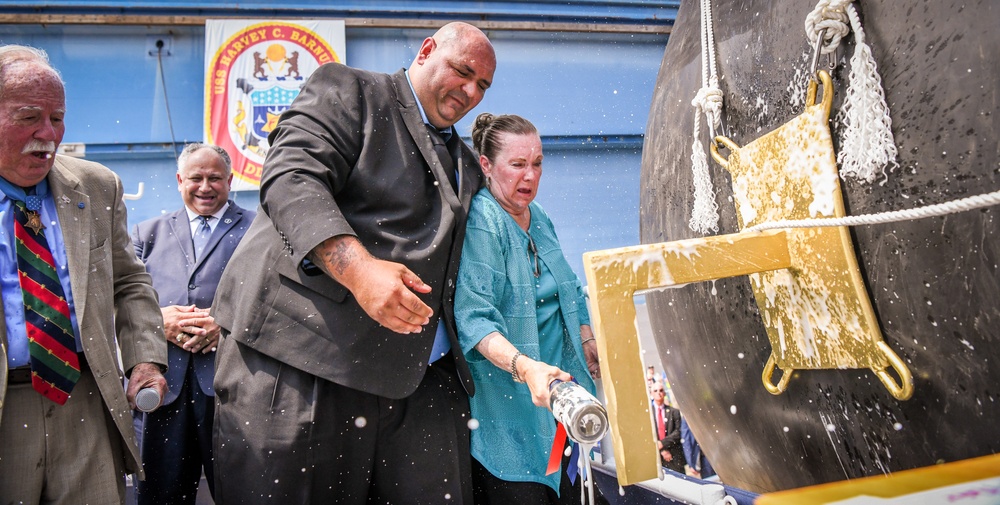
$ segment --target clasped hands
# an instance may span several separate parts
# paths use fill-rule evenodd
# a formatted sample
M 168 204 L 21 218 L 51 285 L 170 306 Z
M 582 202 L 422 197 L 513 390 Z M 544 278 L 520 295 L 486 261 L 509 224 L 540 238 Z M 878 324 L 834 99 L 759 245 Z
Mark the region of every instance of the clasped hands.
M 164 333 L 168 342 L 192 353 L 200 352 L 204 354 L 215 351 L 219 340 L 220 328 L 210 315 L 208 308 L 199 308 L 194 305 L 186 306 L 173 305 L 161 308 L 161 312 L 164 320 Z

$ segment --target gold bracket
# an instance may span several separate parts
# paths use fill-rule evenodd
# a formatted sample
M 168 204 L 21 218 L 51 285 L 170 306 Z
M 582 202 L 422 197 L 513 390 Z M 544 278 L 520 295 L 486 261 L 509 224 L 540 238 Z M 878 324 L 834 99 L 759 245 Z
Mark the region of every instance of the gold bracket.
M 747 274 L 773 350 L 761 374 L 765 389 L 774 394 L 785 392 L 795 369 L 871 369 L 895 398 L 905 400 L 913 394 L 912 376 L 907 366 L 883 340 L 859 268 L 847 227 L 822 227 L 750 232 L 584 253 L 584 263 L 591 302 L 591 317 L 601 359 L 601 370 L 611 426 L 619 482 L 625 485 L 656 477 L 659 471 L 638 344 L 633 297 L 636 292 Z M 723 136 L 715 139 L 732 153 L 725 159 L 713 143 L 712 156 L 730 172 L 740 229 L 771 221 L 844 216 L 838 173 L 828 126 L 833 94 L 829 73 L 819 71 L 819 82 L 810 82 L 804 113 L 742 148 Z M 823 84 L 823 101 L 816 103 L 818 85 Z M 776 384 L 773 377 L 776 368 L 783 374 Z M 887 371 L 894 368 L 899 382 Z
M 623 486 L 659 477 L 659 457 L 656 449 L 644 372 L 642 367 L 633 294 L 639 291 L 789 267 L 791 262 L 786 245 L 785 231 L 768 231 L 760 233 L 712 237 L 584 253 L 584 262 L 591 305 L 591 322 L 598 348 L 605 401 L 609 416 L 618 480 Z

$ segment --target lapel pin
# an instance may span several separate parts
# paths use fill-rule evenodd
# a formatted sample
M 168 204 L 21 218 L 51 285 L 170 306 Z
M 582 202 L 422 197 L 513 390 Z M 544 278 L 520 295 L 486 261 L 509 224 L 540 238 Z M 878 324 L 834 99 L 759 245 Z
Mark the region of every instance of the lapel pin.
M 79 202 L 78 204 L 78 208 L 80 209 L 84 209 L 85 207 L 85 203 L 83 202 Z
M 226 224 L 228 224 L 232 223 L 232 219 L 230 218 L 226 218 L 223 222 Z
M 70 204 L 71 200 L 66 195 L 62 195 L 59 199 L 59 201 L 61 204 L 66 205 Z

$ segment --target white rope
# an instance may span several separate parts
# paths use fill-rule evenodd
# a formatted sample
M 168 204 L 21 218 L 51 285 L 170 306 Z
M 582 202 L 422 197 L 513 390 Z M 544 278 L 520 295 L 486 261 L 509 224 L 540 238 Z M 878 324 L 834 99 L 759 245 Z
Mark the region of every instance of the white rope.
M 884 181 L 886 167 L 891 164 L 895 165 L 898 154 L 891 128 L 891 120 L 882 85 L 871 50 L 865 42 L 865 37 L 856 9 L 849 3 L 847 10 L 855 35 L 856 45 L 852 58 L 847 94 L 838 116 L 844 126 L 840 149 L 837 156 L 841 176 L 869 183 L 874 181 L 877 174 L 881 174 Z
M 878 174 L 885 176 L 885 168 L 891 164 L 895 166 L 898 153 L 891 129 L 891 120 L 882 85 L 870 47 L 866 43 L 859 16 L 851 0 L 820 0 L 815 8 L 806 18 L 805 27 L 807 37 L 814 48 L 821 31 L 825 30 L 821 53 L 826 54 L 836 50 L 842 38 L 849 32 L 848 23 L 855 34 L 855 49 L 850 61 L 851 68 L 846 96 L 838 116 L 844 127 L 841 140 L 841 148 L 837 156 L 841 176 L 869 183 L 873 182 Z
M 765 223 L 747 228 L 742 232 L 757 232 L 770 229 L 789 228 L 824 227 L 853 226 L 887 223 L 941 216 L 1000 204 L 1000 190 L 991 193 L 987 193 L 948 202 L 912 209 L 854 216 L 797 220 L 788 220 Z
M 723 94 L 719 89 L 711 8 L 711 0 L 701 0 L 701 34 L 702 86 L 691 103 L 695 110 L 694 131 L 691 156 L 694 191 L 694 202 L 689 227 L 693 231 L 703 234 L 713 231 L 718 231 L 718 208 L 707 163 L 707 157 L 700 139 L 701 115 L 705 114 L 713 143 L 716 130 L 721 126 L 721 112 L 723 104 Z
M 806 34 L 811 46 L 815 48 L 820 31 L 826 30 L 824 36 L 824 42 L 821 53 L 825 55 L 836 50 L 842 38 L 849 33 L 848 20 L 845 8 L 852 0 L 820 0 L 812 12 L 808 14 L 805 23 Z

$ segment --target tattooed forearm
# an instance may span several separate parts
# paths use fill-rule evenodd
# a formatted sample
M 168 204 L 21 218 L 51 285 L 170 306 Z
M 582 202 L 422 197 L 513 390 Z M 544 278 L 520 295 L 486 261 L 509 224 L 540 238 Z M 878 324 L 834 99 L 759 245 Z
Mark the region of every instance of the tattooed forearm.
M 328 275 L 338 280 L 345 272 L 348 267 L 357 259 L 358 255 L 356 248 L 352 247 L 352 241 L 357 239 L 341 236 L 328 239 L 311 251 L 308 255 L 311 261 L 319 267 Z
M 324 250 L 325 261 L 333 271 L 335 275 L 339 276 L 343 275 L 348 266 L 355 260 L 357 255 L 347 240 L 336 240 L 330 248 Z

